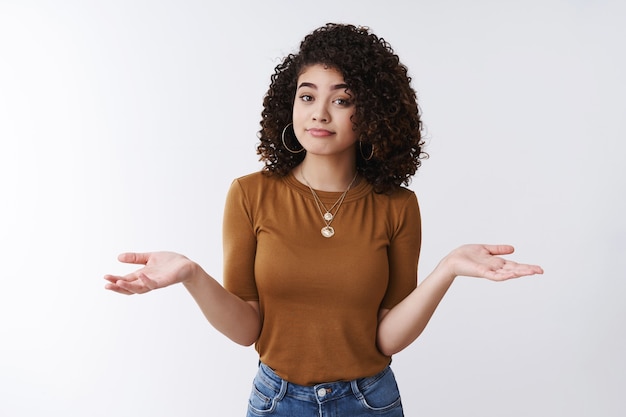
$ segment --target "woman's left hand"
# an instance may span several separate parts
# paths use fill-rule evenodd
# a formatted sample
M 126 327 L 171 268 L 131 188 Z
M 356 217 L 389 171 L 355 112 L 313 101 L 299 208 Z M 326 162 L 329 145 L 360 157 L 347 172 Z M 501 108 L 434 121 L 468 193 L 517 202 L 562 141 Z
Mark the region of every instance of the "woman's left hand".
M 507 255 L 514 252 L 513 246 L 503 245 L 468 244 L 459 247 L 451 252 L 441 261 L 440 266 L 447 268 L 449 273 L 453 276 L 463 276 L 484 278 L 495 281 L 501 281 L 513 278 L 543 273 L 543 269 L 537 265 L 523 264 L 508 260 L 501 257 L 498 255 Z

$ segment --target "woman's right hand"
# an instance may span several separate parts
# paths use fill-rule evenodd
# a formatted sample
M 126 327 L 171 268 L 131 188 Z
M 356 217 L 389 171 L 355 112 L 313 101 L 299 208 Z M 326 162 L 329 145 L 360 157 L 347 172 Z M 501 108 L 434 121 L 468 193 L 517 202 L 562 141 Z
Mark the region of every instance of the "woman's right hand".
M 110 273 L 103 278 L 109 282 L 104 288 L 122 294 L 128 295 L 145 293 L 155 289 L 162 288 L 174 284 L 184 282 L 192 278 L 197 268 L 197 264 L 182 255 L 171 252 L 149 252 L 147 253 L 123 253 L 118 256 L 118 261 L 131 264 L 144 265 L 143 267 L 133 272 L 123 276 L 110 275 Z

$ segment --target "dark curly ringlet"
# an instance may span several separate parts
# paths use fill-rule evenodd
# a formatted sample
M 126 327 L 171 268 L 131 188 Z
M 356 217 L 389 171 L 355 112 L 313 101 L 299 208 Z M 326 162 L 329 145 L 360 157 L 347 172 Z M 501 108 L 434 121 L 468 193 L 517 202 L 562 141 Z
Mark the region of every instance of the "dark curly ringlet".
M 258 136 L 260 140 L 257 151 L 265 165 L 263 171 L 268 174 L 285 176 L 304 159 L 305 152 L 294 154 L 285 149 L 281 140 L 281 134 L 285 126 L 291 123 L 298 77 L 307 66 L 322 64 L 340 71 L 353 96 L 355 104 L 354 128 L 359 134 L 359 139 L 363 144 L 363 152 L 367 157 L 373 145 L 373 156 L 368 161 L 364 159 L 357 144 L 357 169 L 379 193 L 389 192 L 402 185 L 407 185 L 421 164 L 420 160 L 429 156 L 423 151 L 422 123 L 415 93 L 407 70 L 389 44 L 383 39 L 370 32 L 368 28 L 344 24 L 329 23 L 312 32 L 302 40 L 298 54 L 289 54 L 275 69 L 268 92 L 264 98 L 261 125 Z

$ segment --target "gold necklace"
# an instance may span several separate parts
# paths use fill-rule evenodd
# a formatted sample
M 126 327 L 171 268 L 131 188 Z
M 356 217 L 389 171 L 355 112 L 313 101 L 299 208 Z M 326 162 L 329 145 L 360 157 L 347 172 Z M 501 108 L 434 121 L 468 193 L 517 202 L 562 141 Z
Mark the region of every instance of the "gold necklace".
M 304 175 L 302 169 L 300 169 L 300 173 L 305 183 L 310 190 L 314 198 L 316 204 L 324 222 L 325 226 L 321 230 L 322 237 L 329 238 L 335 234 L 335 231 L 331 224 L 335 217 L 348 192 L 354 183 L 357 177 L 357 171 L 352 180 L 345 191 L 342 194 L 329 209 L 327 209 Z M 334 208 L 334 213 L 332 212 Z

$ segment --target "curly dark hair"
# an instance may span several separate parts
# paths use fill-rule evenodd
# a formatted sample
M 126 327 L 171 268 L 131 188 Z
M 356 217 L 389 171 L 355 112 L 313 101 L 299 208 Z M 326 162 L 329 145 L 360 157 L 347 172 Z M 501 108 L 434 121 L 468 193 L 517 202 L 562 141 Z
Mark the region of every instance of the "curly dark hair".
M 289 54 L 275 68 L 268 91 L 264 98 L 261 125 L 258 135 L 260 142 L 257 147 L 257 152 L 265 165 L 262 171 L 271 175 L 285 176 L 304 159 L 304 153 L 291 153 L 284 146 L 281 139 L 282 130 L 291 122 L 298 77 L 307 66 L 322 64 L 341 72 L 355 102 L 354 128 L 359 134 L 362 150 L 356 147 L 357 161 L 357 171 L 380 193 L 389 192 L 403 184 L 407 186 L 421 164 L 421 160 L 429 156 L 423 151 L 422 124 L 415 91 L 410 85 L 411 81 L 408 71 L 386 41 L 370 32 L 369 28 L 343 24 L 328 23 L 309 34 L 302 40 L 298 54 Z

